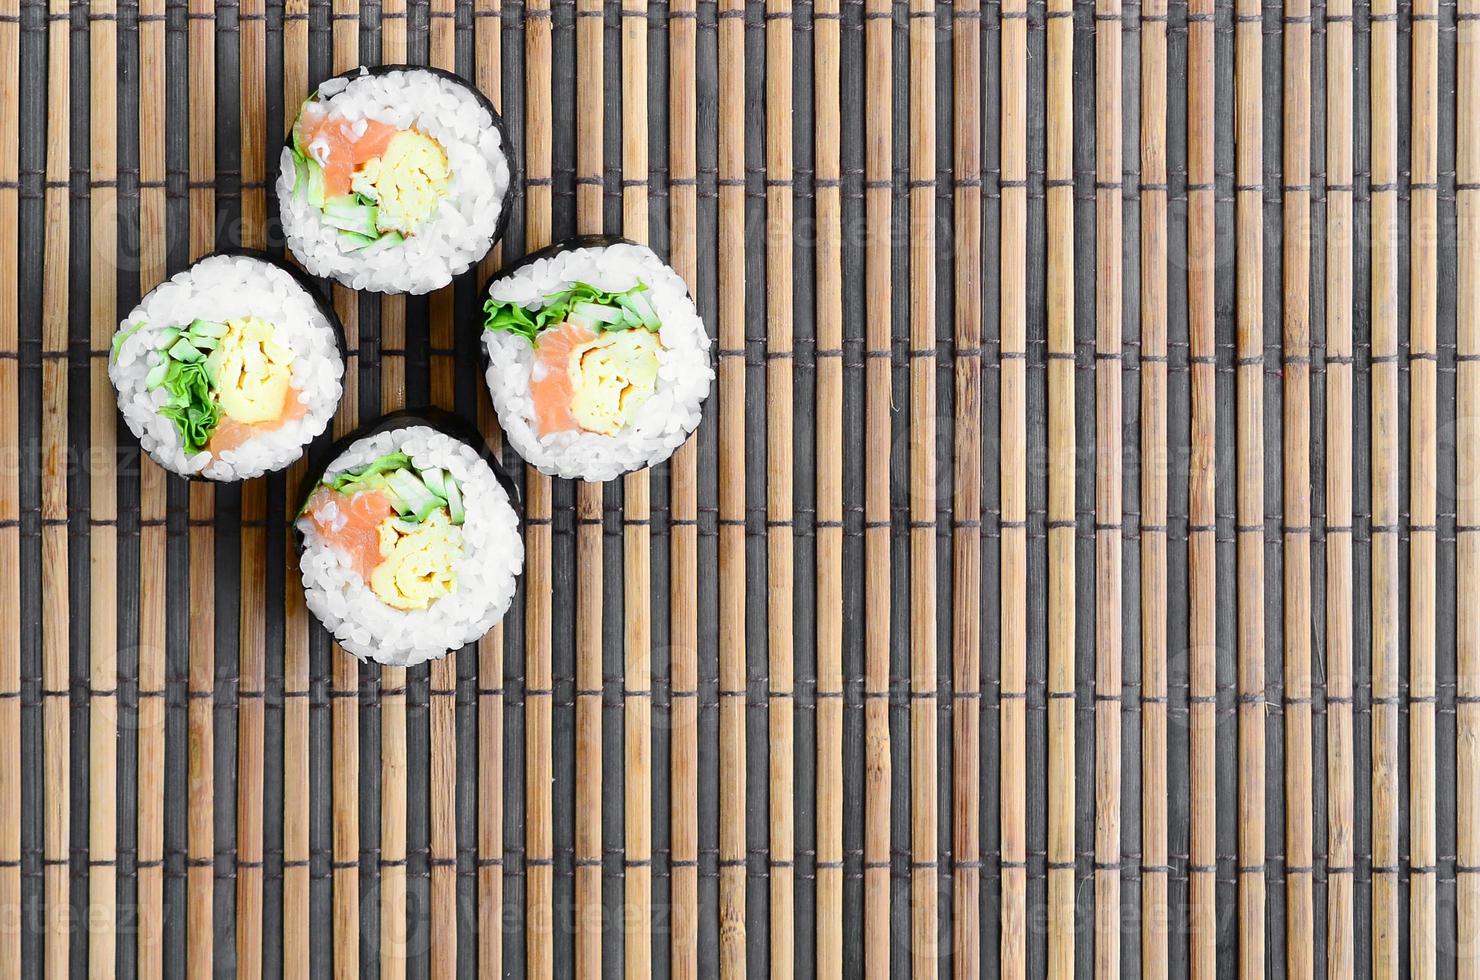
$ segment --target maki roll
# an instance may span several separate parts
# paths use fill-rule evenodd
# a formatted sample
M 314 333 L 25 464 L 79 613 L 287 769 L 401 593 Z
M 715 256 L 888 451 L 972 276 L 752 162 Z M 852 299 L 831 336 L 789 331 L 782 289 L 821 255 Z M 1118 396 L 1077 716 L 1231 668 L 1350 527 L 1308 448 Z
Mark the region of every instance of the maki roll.
M 501 619 L 511 603 L 524 555 L 511 485 L 478 435 L 444 412 L 397 412 L 333 446 L 327 466 L 311 480 L 296 524 L 301 544 L 300 568 L 308 606 L 345 649 L 357 657 L 393 666 L 413 666 L 477 640 Z
M 324 431 L 341 398 L 344 368 L 341 328 L 333 312 L 305 276 L 263 255 L 242 252 L 208 256 L 154 288 L 123 320 L 113 339 L 108 370 L 123 418 L 144 449 L 162 467 L 177 474 L 221 481 L 248 479 L 283 468 L 301 456 L 306 445 Z
M 578 238 L 535 253 L 491 282 L 486 293 L 484 339 L 489 360 L 486 377 L 499 421 L 511 445 L 524 459 L 547 475 L 601 481 L 665 460 L 697 426 L 713 375 L 706 332 L 680 276 L 646 247 L 620 238 Z
M 510 146 L 501 118 L 484 95 L 455 75 L 435 69 L 405 66 L 359 68 L 325 81 L 301 108 L 282 153 L 277 189 L 283 227 L 294 256 L 314 275 L 332 277 L 348 287 L 390 293 L 424 293 L 444 286 L 488 253 L 505 224 L 513 182 Z

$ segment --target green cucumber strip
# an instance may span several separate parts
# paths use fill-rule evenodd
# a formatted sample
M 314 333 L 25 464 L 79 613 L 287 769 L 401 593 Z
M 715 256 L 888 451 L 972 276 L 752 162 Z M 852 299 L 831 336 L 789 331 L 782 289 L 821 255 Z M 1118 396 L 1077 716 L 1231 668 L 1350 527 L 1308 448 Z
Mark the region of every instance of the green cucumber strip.
M 295 150 L 293 154 L 294 170 L 294 182 L 292 192 L 295 199 L 302 200 L 307 196 L 309 179 L 307 160 L 303 155 Z
M 445 488 L 445 472 L 439 468 L 431 467 L 420 471 L 420 478 L 429 491 L 435 495 L 445 499 L 446 495 Z
M 169 356 L 175 360 L 185 362 L 194 362 L 204 360 L 204 356 L 186 337 L 180 337 L 168 350 Z
M 351 251 L 358 251 L 376 244 L 378 239 L 353 232 L 341 230 L 338 234 L 339 241 Z
M 367 237 L 373 240 L 379 237 L 379 231 L 376 225 L 378 210 L 375 206 L 356 204 L 353 197 L 345 197 L 326 203 L 322 210 L 325 223 L 338 229 Z
M 226 323 L 197 319 L 189 325 L 188 333 L 195 337 L 203 337 L 220 338 L 226 335 L 229 329 Z
M 142 320 L 118 332 L 113 338 L 111 358 L 116 362 L 118 356 L 123 343 L 145 325 L 145 321 Z
M 441 499 L 431 493 L 422 481 L 410 469 L 398 469 L 386 475 L 387 486 L 409 507 L 411 519 L 418 523 L 424 521 L 431 512 L 443 503 Z
M 651 330 L 656 330 L 659 326 L 659 321 L 647 297 L 640 291 L 633 291 L 627 295 L 628 308 L 637 314 L 644 326 Z
M 306 195 L 310 204 L 317 208 L 322 208 L 325 203 L 325 193 L 324 176 L 322 166 L 315 160 L 305 155 L 304 161 L 307 171 Z
M 146 387 L 151 390 L 157 388 L 164 383 L 170 367 L 170 362 L 166 360 L 150 369 L 146 377 Z
M 171 326 L 162 329 L 156 341 L 158 350 L 167 350 L 183 335 L 183 331 L 179 328 Z
M 622 310 L 617 307 L 589 302 L 577 303 L 571 308 L 572 313 L 603 324 L 616 324 L 622 320 Z
M 448 474 L 444 483 L 447 504 L 450 520 L 453 525 L 462 525 L 465 518 L 465 512 L 460 487 L 456 479 Z

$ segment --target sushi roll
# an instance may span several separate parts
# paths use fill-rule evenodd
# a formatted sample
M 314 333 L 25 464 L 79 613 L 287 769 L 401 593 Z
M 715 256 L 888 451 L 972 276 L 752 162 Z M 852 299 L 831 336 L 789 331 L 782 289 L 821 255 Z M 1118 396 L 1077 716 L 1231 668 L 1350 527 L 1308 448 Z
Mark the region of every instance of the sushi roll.
M 485 305 L 484 340 L 488 357 L 486 377 L 499 421 L 511 445 L 525 460 L 547 475 L 600 482 L 665 460 L 697 426 L 713 375 L 707 333 L 680 276 L 645 246 L 616 238 L 584 237 L 537 252 L 490 282 Z
M 335 412 L 342 393 L 344 361 L 341 327 L 332 310 L 306 276 L 264 255 L 239 251 L 206 257 L 154 288 L 122 321 L 112 341 L 108 370 L 123 418 L 144 449 L 162 468 L 181 475 L 225 482 L 250 478 L 283 468 L 301 456 L 306 445 L 323 432 Z
M 503 229 L 514 182 L 509 140 L 500 116 L 480 92 L 452 73 L 419 66 L 360 67 L 325 81 L 302 106 L 281 154 L 277 190 L 283 226 L 291 252 L 311 274 L 334 278 L 347 287 L 389 293 L 425 293 L 441 287 L 486 255 Z
M 503 617 L 510 605 L 524 558 L 512 485 L 477 434 L 451 415 L 433 410 L 397 412 L 337 443 L 326 456 L 331 461 L 310 479 L 296 525 L 301 547 L 300 566 L 307 605 L 347 652 L 390 666 L 412 666 L 441 656 L 481 637 Z

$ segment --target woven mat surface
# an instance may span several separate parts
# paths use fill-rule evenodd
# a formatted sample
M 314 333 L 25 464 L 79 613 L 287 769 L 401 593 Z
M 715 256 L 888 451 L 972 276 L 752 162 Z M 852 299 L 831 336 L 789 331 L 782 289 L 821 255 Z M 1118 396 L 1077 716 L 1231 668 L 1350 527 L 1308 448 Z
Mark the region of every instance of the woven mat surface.
M 332 0 L 0 0 L 0 980 L 21 976 L 934 976 L 1472 975 L 1480 932 L 1480 327 L 1480 1 L 1160 0 Z M 304 609 L 288 527 L 303 467 L 244 485 L 189 486 L 148 462 L 116 414 L 105 355 L 120 312 L 191 258 L 238 244 L 283 251 L 272 188 L 280 139 L 313 84 L 354 65 L 405 62 L 453 69 L 476 83 L 505 115 L 521 173 L 503 246 L 451 288 L 421 299 L 333 292 L 351 355 L 337 435 L 406 404 L 453 408 L 499 444 L 479 365 L 478 288 L 503 263 L 578 232 L 648 240 L 687 279 L 715 342 L 717 376 L 698 434 L 667 464 L 600 487 L 543 479 L 502 450 L 523 499 L 528 560 L 511 615 L 482 642 L 410 671 L 363 666 L 335 647 Z

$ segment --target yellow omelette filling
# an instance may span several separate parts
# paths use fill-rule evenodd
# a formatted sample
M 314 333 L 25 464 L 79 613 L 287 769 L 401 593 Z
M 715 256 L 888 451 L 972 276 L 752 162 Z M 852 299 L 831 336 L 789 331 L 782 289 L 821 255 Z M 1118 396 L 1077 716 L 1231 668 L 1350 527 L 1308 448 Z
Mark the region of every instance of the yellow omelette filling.
M 593 340 L 575 346 L 569 355 L 568 370 L 572 391 L 570 411 L 573 418 L 582 429 L 608 435 L 614 434 L 631 421 L 640 407 L 654 392 L 658 371 L 659 342 L 656 335 L 646 329 L 628 329 L 598 334 Z
M 387 605 L 404 610 L 424 609 L 456 588 L 454 567 L 461 555 L 461 533 L 452 525 L 445 509 L 434 510 L 420 525 L 408 525 L 393 517 L 383 521 L 378 528 L 381 561 L 372 572 L 369 585 L 373 593 Z
M 209 374 L 216 388 L 219 407 L 226 416 L 245 424 L 272 422 L 280 419 L 292 377 L 291 367 L 294 357 L 292 349 L 278 340 L 273 325 L 259 318 L 248 316 L 226 321 L 227 331 L 208 359 Z
M 434 214 L 440 202 L 447 194 L 450 182 L 450 172 L 446 153 L 437 141 L 414 130 L 404 130 L 393 136 L 381 157 L 366 161 L 351 177 L 352 190 L 376 201 L 378 206 L 377 226 L 380 230 L 409 233 Z

